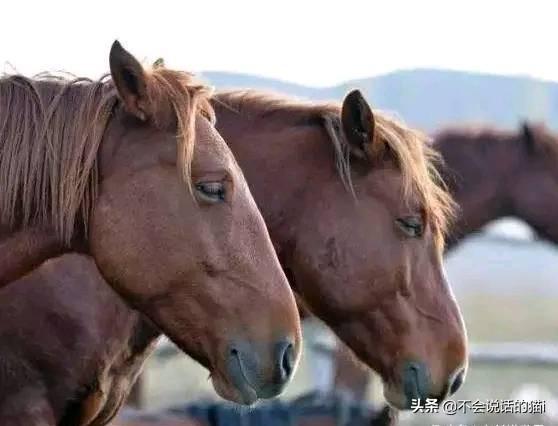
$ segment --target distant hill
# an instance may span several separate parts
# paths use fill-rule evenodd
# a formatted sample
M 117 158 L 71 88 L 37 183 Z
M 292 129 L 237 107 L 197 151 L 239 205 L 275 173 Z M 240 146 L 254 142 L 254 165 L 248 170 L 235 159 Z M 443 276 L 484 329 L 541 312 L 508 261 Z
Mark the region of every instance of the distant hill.
M 340 100 L 346 92 L 352 88 L 361 88 L 374 107 L 395 113 L 408 123 L 428 131 L 456 123 L 482 123 L 511 128 L 517 126 L 518 122 L 524 119 L 546 122 L 551 128 L 558 129 L 558 84 L 526 77 L 514 77 L 441 70 L 418 69 L 396 72 L 365 79 L 350 81 L 332 87 L 318 88 L 305 86 L 273 79 L 242 74 L 219 72 L 207 72 L 202 74 L 211 84 L 220 89 L 229 88 L 254 88 L 270 90 L 313 100 Z

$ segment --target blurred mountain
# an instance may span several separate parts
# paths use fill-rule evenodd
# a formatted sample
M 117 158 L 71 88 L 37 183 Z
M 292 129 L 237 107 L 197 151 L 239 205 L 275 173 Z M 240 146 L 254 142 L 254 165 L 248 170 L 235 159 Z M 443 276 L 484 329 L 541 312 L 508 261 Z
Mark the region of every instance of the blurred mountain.
M 202 73 L 206 80 L 219 89 L 232 88 L 254 88 L 274 91 L 313 100 L 340 100 L 347 91 L 353 88 L 361 89 L 375 108 L 389 111 L 404 119 L 409 124 L 429 131 L 456 123 L 490 124 L 500 127 L 515 127 L 519 121 L 526 119 L 545 122 L 554 129 L 558 129 L 558 83 L 548 82 L 527 77 L 505 76 L 442 70 L 417 69 L 389 73 L 375 77 L 345 82 L 336 86 L 323 88 L 310 87 L 273 79 L 235 73 L 215 72 Z

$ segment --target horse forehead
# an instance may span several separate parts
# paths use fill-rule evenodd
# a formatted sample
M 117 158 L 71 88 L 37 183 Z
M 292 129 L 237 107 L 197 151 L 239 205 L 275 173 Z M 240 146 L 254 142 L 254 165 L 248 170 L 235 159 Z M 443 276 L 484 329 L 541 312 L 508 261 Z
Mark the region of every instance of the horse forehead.
M 231 160 L 234 156 L 223 139 L 211 123 L 201 116 L 195 120 L 195 143 L 194 147 L 195 153 L 194 160 L 197 165 L 202 165 L 201 163 L 210 161 L 214 164 L 216 163 L 224 168 L 230 167 Z
M 353 181 L 362 187 L 361 196 L 376 198 L 391 203 L 401 204 L 402 202 L 414 204 L 419 203 L 413 190 L 406 192 L 404 179 L 400 171 L 396 167 L 388 166 L 390 167 L 380 168 L 372 171 L 366 175 L 361 177 L 359 183 L 358 178 Z
M 194 123 L 196 143 L 204 145 L 209 144 L 224 145 L 224 140 L 212 124 L 205 118 L 199 114 L 197 114 Z

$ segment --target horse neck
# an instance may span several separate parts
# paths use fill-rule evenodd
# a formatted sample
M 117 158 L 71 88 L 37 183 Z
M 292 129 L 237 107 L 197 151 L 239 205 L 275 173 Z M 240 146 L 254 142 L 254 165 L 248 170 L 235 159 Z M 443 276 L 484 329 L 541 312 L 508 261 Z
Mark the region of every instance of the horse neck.
M 514 140 L 512 134 L 503 134 L 496 138 L 490 134 L 473 136 L 456 133 L 449 133 L 436 137 L 434 143 L 436 148 L 441 153 L 444 163 L 442 174 L 459 206 L 458 214 L 447 240 L 448 248 L 452 247 L 466 236 L 477 231 L 491 221 L 513 214 L 512 208 L 510 187 L 521 163 L 522 151 L 522 146 Z
M 0 288 L 20 278 L 36 268 L 46 260 L 64 253 L 68 251 L 52 233 L 39 229 L 31 228 L 14 233 L 7 233 L 3 236 L 0 230 Z
M 513 208 L 513 216 L 523 221 L 533 229 L 537 236 L 558 245 L 558 224 L 555 219 L 558 206 L 556 176 L 557 157 L 550 151 L 544 151 L 545 147 L 537 146 L 538 151 L 530 152 L 525 152 L 521 168 L 516 177 L 511 188 Z M 552 149 L 555 147 L 546 147 Z
M 268 115 L 264 114 L 244 116 L 239 113 L 217 103 L 214 107 L 217 115 L 217 129 L 230 147 L 245 176 L 257 204 L 264 218 L 278 254 L 282 262 L 297 233 L 296 223 L 302 212 L 304 192 L 313 190 L 312 185 L 320 179 L 321 174 L 328 173 L 332 170 L 333 155 L 324 128 L 316 123 L 300 123 L 295 120 L 287 121 L 286 114 Z

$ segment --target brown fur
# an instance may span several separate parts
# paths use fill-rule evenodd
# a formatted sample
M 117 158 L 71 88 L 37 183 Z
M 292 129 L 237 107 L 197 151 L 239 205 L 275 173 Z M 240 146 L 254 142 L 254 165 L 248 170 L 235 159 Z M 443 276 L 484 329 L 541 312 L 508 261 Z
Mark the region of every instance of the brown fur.
M 558 230 L 554 218 L 558 212 L 555 201 L 558 190 L 558 138 L 541 125 L 524 124 L 516 131 L 505 130 L 486 127 L 459 127 L 449 128 L 437 133 L 433 140 L 434 147 L 440 151 L 445 163 L 441 170 L 459 206 L 457 219 L 449 234 L 448 245 L 451 248 L 468 235 L 477 231 L 489 222 L 505 216 L 514 216 L 527 222 L 540 236 L 558 244 Z
M 432 181 L 419 185 L 407 185 L 391 149 L 382 145 L 372 146 L 375 155 L 361 161 L 351 154 L 351 180 L 356 201 L 343 184 L 336 166 L 335 150 L 322 113 L 312 116 L 303 104 L 300 112 L 285 114 L 278 109 L 276 114 L 257 113 L 258 105 L 245 108 L 243 113 L 219 99 L 215 101 L 217 125 L 228 138 L 230 145 L 243 168 L 265 217 L 283 264 L 299 297 L 344 340 L 365 364 L 379 372 L 391 391 L 390 398 L 396 405 L 403 406 L 401 369 L 407 360 L 418 360 L 428 366 L 432 379 L 430 393 L 437 397 L 445 395 L 449 375 L 466 363 L 466 337 L 459 311 L 442 273 L 438 241 L 441 232 L 431 215 L 427 215 L 432 227 L 427 227 L 423 238 L 411 239 L 403 236 L 392 220 L 398 217 L 436 209 L 436 197 L 418 194 L 418 188 L 431 188 L 439 183 L 427 172 L 427 159 L 418 162 L 426 167 L 420 172 Z M 338 117 L 329 116 L 334 126 L 336 139 L 341 145 L 350 143 L 337 107 Z M 422 139 L 411 139 L 394 146 L 409 144 L 408 150 L 420 155 L 424 148 L 411 148 L 413 143 L 422 143 Z M 374 143 L 383 142 L 377 137 L 369 137 Z M 422 204 L 421 200 L 432 201 L 432 206 Z M 43 341 L 47 350 L 50 342 Z M 66 268 L 74 267 L 70 261 Z
M 309 103 L 259 92 L 243 90 L 217 93 L 213 99 L 218 129 L 226 138 L 245 174 L 266 221 L 283 266 L 287 272 L 292 286 L 309 309 L 331 327 L 362 361 L 382 376 L 391 402 L 403 408 L 400 367 L 408 360 L 419 360 L 429 366 L 434 397 L 445 395 L 451 375 L 466 364 L 466 336 L 459 310 L 444 277 L 441 261 L 444 233 L 451 218 L 454 204 L 436 170 L 439 157 L 431 148 L 426 137 L 381 113 L 369 111 L 362 98 L 356 105 L 354 92 L 348 95 L 342 105 L 329 103 Z M 402 237 L 394 223 L 395 219 L 408 216 L 423 217 L 427 230 L 420 239 Z
M 0 264 L 7 269 L 0 271 L 0 288 L 18 288 L 39 264 L 62 253 L 77 251 L 91 256 L 103 280 L 129 304 L 143 313 L 156 328 L 209 370 L 214 387 L 223 398 L 246 404 L 281 393 L 296 368 L 301 346 L 300 325 L 294 297 L 279 263 L 262 218 L 230 150 L 214 128 L 207 89 L 194 83 L 189 74 L 159 67 L 149 72 L 115 41 L 110 52 L 111 81 L 92 82 L 59 80 L 48 77 L 31 80 L 19 76 L 3 80 L 1 120 L 0 174 L 9 180 L 1 183 Z M 86 418 L 95 417 L 102 408 L 119 406 L 127 392 L 111 381 L 121 373 L 121 366 L 107 376 L 94 367 L 112 362 L 102 351 L 110 336 L 91 354 L 99 364 L 80 365 L 81 356 L 72 357 L 68 373 L 64 363 L 49 363 L 38 370 L 42 380 L 30 380 L 23 370 L 0 396 L 0 423 L 14 414 L 7 396 L 12 388 L 28 388 L 47 398 L 56 416 L 65 415 L 67 398 L 75 398 L 80 386 L 62 380 L 75 374 L 90 376 L 78 385 L 93 386 L 77 397 Z M 11 333 L 16 325 L 2 331 L 3 349 L 22 353 L 20 365 L 34 365 L 60 347 L 49 333 L 31 338 L 31 350 Z M 62 326 L 58 321 L 53 327 L 55 336 L 66 326 L 71 327 L 63 337 L 79 343 L 92 317 L 79 318 L 79 313 Z M 25 311 L 25 298 L 20 295 L 11 303 L 22 309 L 21 328 L 34 322 L 35 310 Z M 57 279 L 39 275 L 34 285 Z M 76 297 L 72 301 L 83 309 L 91 305 Z M 132 373 L 124 372 L 125 381 L 138 371 L 137 365 Z M 61 384 L 57 394 L 50 386 L 53 382 Z M 30 424 L 31 420 L 22 416 L 18 424 Z M 83 282 L 72 280 L 77 293 Z M 104 399 L 116 387 L 117 396 Z M 69 310 L 67 305 L 60 308 L 61 316 Z M 98 308 L 92 315 L 101 315 L 104 309 Z M 127 343 L 118 340 L 117 351 Z
M 459 206 L 455 222 L 450 226 L 447 241 L 447 249 L 453 249 L 466 237 L 478 231 L 485 225 L 500 218 L 513 216 L 523 220 L 535 230 L 537 235 L 558 245 L 558 227 L 555 219 L 558 215 L 558 137 L 542 125 L 524 123 L 516 130 L 507 130 L 488 127 L 455 126 L 441 130 L 434 135 L 432 148 L 439 149 L 443 162 L 438 166 Z M 368 382 L 368 376 L 362 374 L 362 370 L 345 353 L 344 348 L 339 348 L 337 356 L 336 386 L 348 389 L 357 398 L 364 396 Z
M 439 242 L 443 244 L 443 237 L 454 214 L 455 204 L 438 172 L 441 157 L 430 145 L 427 136 L 380 111 L 374 110 L 374 118 L 376 125 L 375 136 L 383 141 L 391 152 L 395 154 L 396 160 L 403 177 L 406 197 L 417 194 L 420 200 L 439 235 Z M 218 92 L 213 101 L 247 118 L 276 120 L 294 124 L 321 123 L 327 132 L 335 151 L 336 166 L 341 179 L 350 191 L 354 191 L 351 181 L 351 163 L 346 141 L 339 141 L 345 136 L 339 130 L 340 105 L 336 103 L 313 103 L 294 99 L 271 93 L 247 90 Z
M 2 239 L 2 229 L 0 228 L 0 257 L 0 287 L 15 280 L 28 271 L 32 270 L 43 262 L 47 258 L 61 254 L 69 250 L 63 246 L 55 235 L 42 229 L 33 228 L 20 231 Z
M 93 425 L 106 424 L 123 402 L 145 359 L 149 356 L 160 333 L 141 314 L 129 308 L 104 281 L 91 258 L 82 255 L 68 254 L 46 262 L 29 274 L 0 291 L 0 303 L 3 308 L 0 323 L 0 337 L 4 343 L 0 348 L 0 424 L 5 425 L 32 425 L 32 417 L 19 410 L 28 406 L 45 406 L 53 419 L 45 420 L 45 425 Z M 15 411 L 7 397 L 18 400 L 19 409 Z M 27 321 L 31 310 L 33 321 Z

